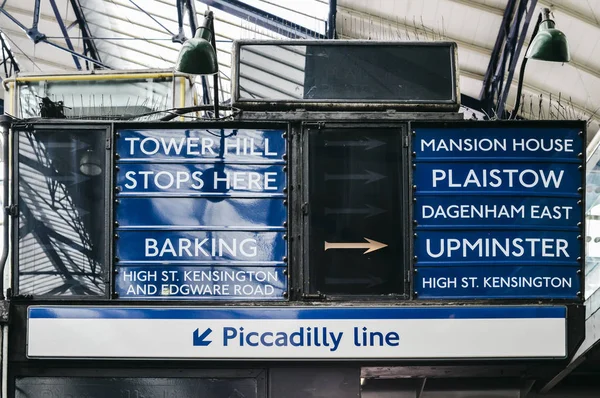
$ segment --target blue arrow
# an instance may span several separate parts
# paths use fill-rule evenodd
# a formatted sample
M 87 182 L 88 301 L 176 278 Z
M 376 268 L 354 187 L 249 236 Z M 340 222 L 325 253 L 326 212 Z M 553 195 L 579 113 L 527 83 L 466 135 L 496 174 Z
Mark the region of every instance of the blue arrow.
M 193 345 L 196 346 L 208 346 L 213 341 L 209 341 L 205 340 L 210 334 L 212 331 L 212 329 L 208 328 L 201 334 L 200 335 L 199 329 L 196 329 L 193 334 Z

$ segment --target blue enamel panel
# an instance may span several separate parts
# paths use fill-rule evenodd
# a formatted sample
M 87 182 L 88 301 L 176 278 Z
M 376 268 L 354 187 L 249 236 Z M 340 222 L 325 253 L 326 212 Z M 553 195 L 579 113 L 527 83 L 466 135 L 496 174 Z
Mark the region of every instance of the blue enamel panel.
M 232 229 L 242 228 L 247 229 L 284 229 L 284 224 L 287 218 L 287 209 L 282 198 L 208 198 L 204 199 L 184 197 L 151 197 L 122 197 L 116 209 L 116 214 L 119 221 L 119 229 L 170 229 L 185 228 L 206 229 L 210 230 L 215 228 Z
M 516 127 L 489 127 L 482 123 L 480 127 L 475 126 L 460 128 L 451 127 L 445 128 L 425 128 L 417 130 L 418 140 L 414 140 L 414 149 L 417 160 L 422 161 L 426 160 L 437 161 L 441 159 L 470 159 L 474 160 L 499 159 L 516 161 L 518 159 L 544 159 L 551 161 L 561 159 L 568 159 L 577 160 L 579 154 L 583 152 L 583 142 L 581 138 L 579 129 L 571 128 L 547 128 L 514 126 Z
M 540 227 L 566 228 L 579 229 L 578 223 L 582 220 L 581 202 L 576 198 L 511 196 L 475 195 L 441 195 L 437 196 L 417 195 L 414 217 L 418 224 L 416 228 L 442 227 L 447 228 L 484 226 L 505 227 L 523 226 L 523 228 Z
M 121 162 L 136 161 L 146 161 L 150 162 L 165 161 L 181 163 L 189 161 L 196 163 L 205 161 L 212 163 L 218 161 L 259 163 L 264 162 L 276 162 L 285 163 L 283 156 L 286 152 L 286 147 L 283 130 L 233 129 L 157 129 L 147 130 L 141 129 L 131 130 L 119 130 L 117 142 L 117 152 Z
M 581 288 L 580 277 L 577 273 L 577 268 L 571 267 L 525 266 L 507 267 L 453 267 L 449 268 L 435 267 L 418 267 L 414 283 L 419 298 L 461 298 L 478 299 L 501 298 L 550 298 L 577 299 Z
M 117 273 L 115 291 L 122 299 L 283 300 L 287 287 L 287 186 L 285 129 L 198 129 L 163 128 L 159 129 L 128 129 L 119 131 L 116 138 L 117 154 L 115 215 L 117 224 L 115 245 Z M 186 275 L 200 275 L 213 271 L 220 274 L 249 275 L 264 273 L 276 276 L 276 281 L 218 279 L 188 281 Z M 161 280 L 151 280 L 147 276 L 154 273 L 173 277 L 164 288 Z M 146 281 L 128 279 L 125 275 L 146 276 Z
M 578 197 L 578 190 L 582 185 L 581 172 L 576 163 L 559 164 L 553 163 L 501 163 L 497 162 L 476 164 L 472 163 L 461 163 L 445 161 L 433 163 L 426 162 L 418 163 L 414 171 L 414 179 L 417 195 L 425 193 L 436 195 L 441 193 L 460 194 L 467 194 L 476 193 L 489 195 L 501 192 L 526 195 L 546 195 L 550 196 L 561 195 Z
M 552 265 L 557 264 L 578 267 L 582 264 L 577 260 L 581 252 L 581 242 L 578 238 L 578 232 L 552 231 L 506 230 L 502 231 L 494 230 L 489 231 L 473 230 L 463 231 L 425 230 L 419 232 L 415 241 L 415 254 L 418 259 L 415 266 L 434 265 L 442 267 L 459 265 L 466 265 L 466 263 L 495 265 L 508 264 L 522 265 L 528 263 Z
M 282 263 L 287 255 L 287 247 L 283 232 L 218 231 L 206 231 L 124 230 L 119 232 L 117 255 L 120 264 L 135 263 L 156 263 L 165 265 L 183 262 L 200 264 L 242 262 L 257 265 L 274 262 Z
M 126 266 L 120 268 L 115 280 L 116 286 L 116 291 L 121 299 L 171 299 L 216 300 L 259 300 L 263 299 L 276 300 L 284 300 L 284 294 L 287 290 L 287 280 L 284 267 L 254 267 L 178 266 L 163 267 L 159 266 Z
M 179 195 L 194 194 L 225 195 L 242 193 L 271 194 L 281 194 L 286 186 L 286 174 L 282 165 L 212 164 L 195 164 L 125 163 L 120 165 L 116 180 L 120 195 L 137 194 L 172 194 Z
M 473 123 L 459 126 L 414 128 L 412 144 L 414 215 L 415 234 L 414 241 L 415 292 L 418 299 L 437 298 L 558 298 L 581 300 L 581 259 L 583 255 L 583 206 L 582 195 L 585 191 L 583 166 L 584 140 L 582 131 L 576 127 L 552 127 L 551 123 L 539 124 L 505 123 L 501 124 Z M 475 284 L 462 286 L 464 280 Z

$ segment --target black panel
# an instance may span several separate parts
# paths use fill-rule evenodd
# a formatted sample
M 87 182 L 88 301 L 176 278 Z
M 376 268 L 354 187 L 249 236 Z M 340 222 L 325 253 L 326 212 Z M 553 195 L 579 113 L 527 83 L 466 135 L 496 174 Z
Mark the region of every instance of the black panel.
M 340 368 L 332 365 L 326 368 L 312 367 L 314 368 L 272 368 L 269 373 L 269 398 L 320 398 L 324 397 L 331 398 L 356 398 L 360 397 L 360 367 L 350 367 Z
M 100 378 L 78 377 L 25 377 L 16 379 L 16 398 L 54 398 L 77 397 L 112 398 L 242 398 L 259 398 L 257 380 L 253 378 L 205 378 L 201 379 L 183 378 Z
M 304 99 L 368 100 L 411 101 L 451 101 L 453 97 L 453 82 L 452 53 L 449 46 L 414 45 L 403 46 L 393 45 L 365 46 L 348 45 L 307 45 L 306 50 L 306 62 L 304 86 Z
M 403 205 L 401 187 L 407 184 L 402 184 L 402 132 L 400 128 L 340 128 L 336 129 L 312 129 L 309 137 L 310 143 L 310 258 L 311 290 L 327 294 L 350 294 L 363 295 L 404 294 L 404 282 Z M 388 245 L 382 248 L 379 244 Z

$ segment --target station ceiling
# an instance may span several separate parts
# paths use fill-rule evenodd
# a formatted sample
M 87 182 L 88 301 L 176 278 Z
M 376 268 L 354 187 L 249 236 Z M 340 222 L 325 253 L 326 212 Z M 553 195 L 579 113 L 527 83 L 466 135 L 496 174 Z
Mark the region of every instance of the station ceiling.
M 5 45 L 4 54 L 11 50 L 20 72 L 39 73 L 52 73 L 99 67 L 56 46 L 62 47 L 98 60 L 98 64 L 113 69 L 167 69 L 173 67 L 181 45 L 172 40 L 179 32 L 177 0 L 41 0 L 38 30 L 47 39 L 34 43 L 36 31 L 26 31 L 34 25 L 35 0 L 4 0 L 1 5 L 0 28 Z M 502 29 L 508 29 L 503 18 L 511 0 L 337 0 L 336 34 L 339 39 L 396 40 L 449 40 L 458 43 L 460 75 L 460 91 L 465 96 L 475 100 L 470 106 L 477 110 L 477 102 L 481 97 L 491 59 L 495 56 L 497 39 Z M 530 61 L 525 71 L 522 102 L 519 114 L 526 119 L 588 119 L 590 136 L 597 132 L 600 124 L 600 0 L 529 0 L 536 7 L 511 81 L 506 106 L 509 111 L 515 102 L 519 68 L 530 38 L 537 15 L 542 7 L 550 7 L 558 28 L 566 34 L 569 42 L 572 60 L 567 64 Z M 188 0 L 195 8 L 196 20 L 201 22 L 206 9 L 214 11 L 223 103 L 229 98 L 232 40 L 240 39 L 326 38 L 330 5 L 328 0 Z M 188 16 L 184 15 L 184 36 L 192 37 Z M 9 67 L 1 76 L 5 77 L 11 72 Z

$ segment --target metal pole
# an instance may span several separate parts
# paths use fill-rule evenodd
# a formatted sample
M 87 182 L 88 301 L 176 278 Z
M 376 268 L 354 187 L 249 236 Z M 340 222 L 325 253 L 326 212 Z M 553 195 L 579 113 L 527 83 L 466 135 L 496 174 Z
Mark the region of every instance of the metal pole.
M 520 107 L 521 99 L 521 94 L 522 90 L 526 64 L 528 59 L 525 56 L 521 65 L 520 71 L 517 88 L 516 99 L 515 105 L 510 115 L 509 114 L 509 119 L 514 119 L 517 115 Z M 531 38 L 532 36 L 532 42 L 538 31 L 539 27 L 542 20 L 542 14 L 540 13 L 533 32 Z M 526 51 L 527 52 L 531 44 L 531 40 Z
M 0 300 L 5 300 L 4 287 L 4 276 L 5 266 L 8 258 L 9 250 L 9 208 L 8 204 L 9 194 L 9 169 L 10 167 L 8 163 L 9 157 L 9 129 L 12 118 L 6 115 L 0 115 L 0 128 L 3 139 L 3 157 L 2 162 L 4 163 L 2 192 L 3 196 L 3 210 L 2 214 L 3 224 L 3 241 L 0 258 Z
M 1 365 L 2 371 L 2 398 L 8 398 L 8 354 L 8 333 L 9 329 L 8 325 L 4 325 L 1 329 L 2 337 L 2 344 L 1 348 L 2 352 L 2 361 Z
M 336 39 L 336 27 L 337 5 L 337 0 L 329 0 L 329 10 L 327 26 L 327 38 L 330 39 Z
M 506 83 L 498 103 L 498 109 L 497 114 L 502 119 L 508 95 L 510 90 L 515 68 L 524 42 L 531 19 L 535 11 L 535 8 L 537 4 L 537 0 L 531 0 L 527 12 L 521 33 L 514 51 L 511 57 L 511 62 L 508 71 L 508 75 Z M 526 58 L 524 58 L 523 65 L 526 63 Z M 538 24 L 536 24 L 536 33 L 537 29 Z M 523 71 L 524 73 L 524 67 L 522 67 Z
M 215 119 L 219 117 L 219 100 L 218 75 L 218 71 L 213 75 L 213 79 L 214 99 L 213 97 L 214 105 L 214 110 L 215 116 L 214 114 Z M 211 31 L 212 29 L 211 43 L 215 52 L 215 57 L 217 60 L 217 70 L 218 68 L 218 53 L 216 45 L 216 34 L 214 26 L 214 18 L 211 18 Z

